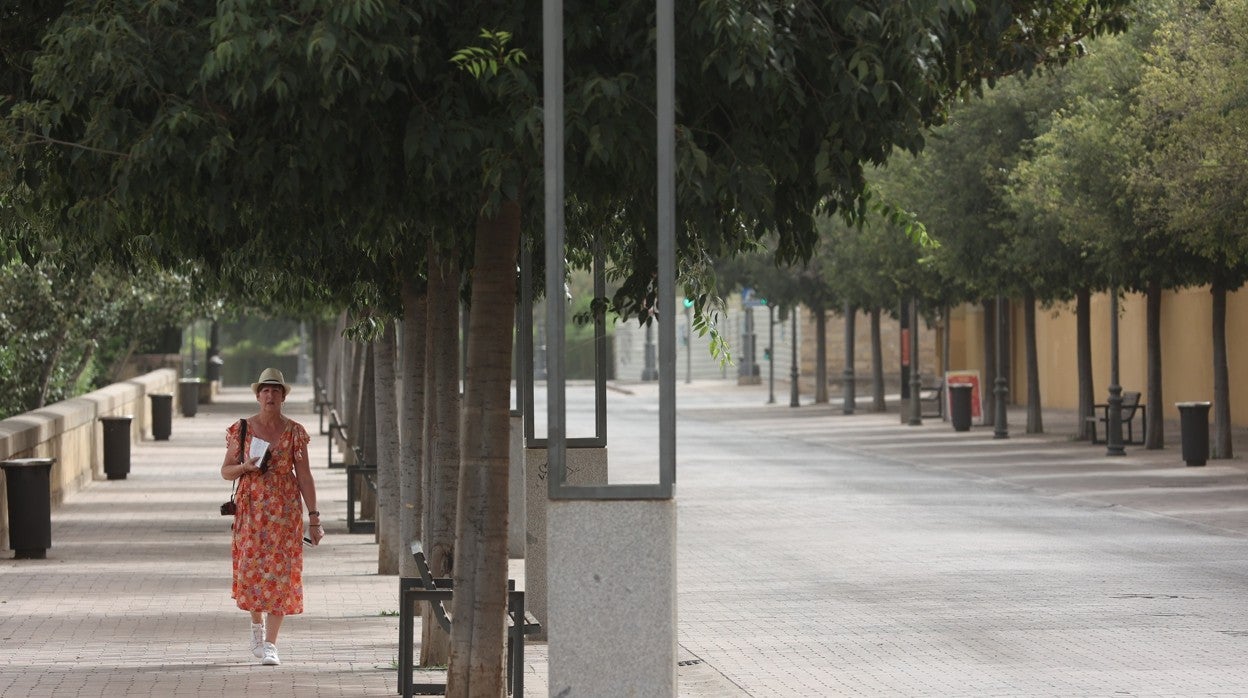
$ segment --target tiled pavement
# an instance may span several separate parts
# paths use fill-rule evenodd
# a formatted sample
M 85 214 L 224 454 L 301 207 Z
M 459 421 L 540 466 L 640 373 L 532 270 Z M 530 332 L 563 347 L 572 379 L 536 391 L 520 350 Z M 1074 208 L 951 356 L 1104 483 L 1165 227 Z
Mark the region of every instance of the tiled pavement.
M 1174 428 L 1168 449 L 1107 459 L 1102 448 L 1069 440 L 1070 415 L 1046 413 L 1050 436 L 1025 436 L 1013 411 L 1010 440 L 994 440 L 988 427 L 960 435 L 939 420 L 908 428 L 893 414 L 842 416 L 838 406 L 763 406 L 766 390 L 710 383 L 678 386 L 681 414 L 678 488 L 681 696 L 921 695 L 1248 695 L 1248 620 L 1242 600 L 1248 591 L 1248 482 L 1243 461 L 1212 461 L 1204 468 L 1182 467 Z M 229 488 L 218 476 L 226 426 L 252 406 L 247 390 L 227 392 L 192 419 L 176 418 L 171 441 L 136 444 L 127 480 L 97 481 L 53 511 L 53 546 L 46 561 L 0 560 L 0 696 L 320 696 L 393 696 L 398 582 L 377 575 L 373 537 L 345 533 L 344 474 L 325 468 L 324 437 L 315 436 L 310 453 L 330 536 L 305 556 L 306 612 L 283 626 L 280 668 L 259 667 L 247 648 L 247 618 L 229 599 L 229 522 L 215 510 Z M 611 397 L 611 467 L 646 458 L 644 440 L 622 438 L 652 418 L 653 386 L 621 386 Z M 545 695 L 545 645 L 526 649 L 528 695 Z M 316 434 L 306 391 L 295 389 L 287 410 Z

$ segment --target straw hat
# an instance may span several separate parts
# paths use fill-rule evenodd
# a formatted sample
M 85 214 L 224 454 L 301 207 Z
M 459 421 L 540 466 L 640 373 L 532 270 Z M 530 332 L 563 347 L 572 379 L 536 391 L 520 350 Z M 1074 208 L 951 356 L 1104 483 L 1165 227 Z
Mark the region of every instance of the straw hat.
M 251 387 L 254 393 L 258 394 L 259 389 L 265 385 L 278 385 L 283 388 L 284 396 L 288 396 L 292 386 L 287 384 L 281 371 L 275 368 L 267 368 L 262 371 L 257 382 L 252 383 Z

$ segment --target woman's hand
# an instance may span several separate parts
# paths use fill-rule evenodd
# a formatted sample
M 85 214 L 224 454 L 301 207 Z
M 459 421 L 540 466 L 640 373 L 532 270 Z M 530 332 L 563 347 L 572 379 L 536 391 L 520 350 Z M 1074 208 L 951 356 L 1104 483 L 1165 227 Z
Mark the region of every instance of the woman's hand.
M 316 524 L 309 524 L 309 536 L 312 541 L 313 545 L 319 545 L 319 543 L 325 534 L 323 526 L 318 523 Z
M 232 461 L 227 458 L 227 462 L 222 465 L 221 472 L 223 478 L 232 481 L 252 472 L 260 472 L 260 467 L 258 463 L 259 458 L 251 458 L 240 463 L 236 461 Z

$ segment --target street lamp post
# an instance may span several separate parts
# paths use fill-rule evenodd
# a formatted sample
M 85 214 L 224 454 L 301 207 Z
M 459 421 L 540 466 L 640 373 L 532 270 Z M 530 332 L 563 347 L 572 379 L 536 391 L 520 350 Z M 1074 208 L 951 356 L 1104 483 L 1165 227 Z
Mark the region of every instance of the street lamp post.
M 1117 287 L 1110 287 L 1110 373 L 1109 396 L 1107 402 L 1106 430 L 1107 456 L 1124 456 L 1125 452 L 1122 439 L 1122 426 L 1121 422 L 1122 406 L 1122 389 L 1119 383 L 1119 352 Z
M 190 353 L 191 361 L 189 370 L 187 373 L 188 377 L 196 377 L 198 374 L 198 364 L 197 349 L 196 345 L 197 341 L 197 321 L 192 320 L 190 328 Z
M 1004 439 L 1009 438 L 1006 408 L 1006 399 L 1008 392 L 1008 387 L 1004 367 L 1005 335 L 1005 301 L 1003 295 L 998 295 L 996 299 L 996 330 L 995 334 L 996 374 L 994 385 L 994 439 Z
M 920 393 L 921 391 L 921 377 L 918 353 L 919 344 L 918 337 L 919 333 L 918 318 L 918 299 L 914 298 L 910 305 L 910 417 L 907 425 L 914 426 L 922 426 Z
M 856 403 L 856 391 L 854 366 L 855 362 L 854 353 L 855 348 L 854 325 L 854 315 L 856 311 L 853 305 L 847 302 L 845 306 L 845 367 L 843 371 L 843 414 L 850 415 L 854 414 Z
M 691 302 L 686 298 L 684 302 L 685 324 L 686 352 L 686 371 L 685 384 L 691 384 L 691 362 L 692 340 L 691 309 Z
M 790 376 L 791 380 L 791 393 L 790 406 L 795 408 L 800 406 L 798 381 L 799 372 L 798 367 L 798 328 L 797 307 L 791 309 L 791 366 Z
M 774 381 L 774 357 L 775 345 L 774 330 L 775 326 L 774 309 L 774 305 L 768 304 L 769 320 L 769 341 L 767 351 L 767 357 L 769 368 L 769 395 L 768 404 L 773 404 L 777 401 L 775 400 Z

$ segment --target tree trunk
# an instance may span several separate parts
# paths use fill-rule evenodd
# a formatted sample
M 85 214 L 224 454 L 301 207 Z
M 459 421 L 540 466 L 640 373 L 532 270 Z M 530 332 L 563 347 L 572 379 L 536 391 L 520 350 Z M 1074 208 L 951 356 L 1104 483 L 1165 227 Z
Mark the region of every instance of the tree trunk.
M 872 379 L 873 388 L 872 411 L 879 413 L 885 412 L 887 408 L 886 404 L 881 327 L 881 308 L 876 307 L 871 310 L 870 317 L 871 348 L 872 354 Z
M 348 342 L 344 335 L 347 325 L 347 314 L 343 312 L 338 315 L 333 332 L 333 342 L 330 348 L 329 372 L 327 389 L 330 402 L 337 408 L 340 419 L 349 420 L 352 416 L 347 410 L 349 403 L 348 388 L 350 367 L 352 363 Z
M 401 430 L 399 484 L 399 528 L 400 532 L 399 569 L 402 576 L 415 577 L 420 575 L 407 546 L 421 537 L 421 520 L 423 508 L 422 451 L 424 441 L 426 329 L 427 323 L 427 297 L 414 278 L 404 279 L 402 290 L 404 315 L 401 367 L 403 393 L 400 402 Z
M 376 464 L 377 452 L 377 414 L 373 388 L 375 379 L 376 361 L 376 347 L 377 341 L 371 341 L 363 347 L 365 353 L 365 367 L 361 385 L 362 422 L 359 429 L 360 447 L 365 463 Z
M 67 319 L 60 323 L 56 337 L 47 342 L 51 350 L 50 354 L 44 361 L 40 371 L 38 391 L 35 404 L 28 406 L 30 410 L 39 409 L 45 406 L 48 395 L 50 391 L 52 375 L 59 363 L 68 339 L 71 321 Z
M 72 374 L 72 385 L 79 385 L 86 370 L 90 367 L 98 346 L 94 343 L 90 343 L 86 347 L 75 368 Z
M 844 354 L 845 368 L 843 372 L 843 406 L 842 410 L 844 414 L 853 414 L 856 406 L 855 359 L 856 309 L 852 304 L 846 303 L 844 315 L 845 331 L 845 349 Z
M 402 549 L 399 533 L 399 493 L 398 462 L 400 449 L 397 404 L 395 359 L 396 349 L 395 322 L 388 320 L 382 337 L 375 342 L 374 390 L 377 420 L 377 507 L 378 573 L 382 575 L 398 575 L 399 556 Z
M 1091 339 L 1091 291 L 1087 288 L 1080 288 L 1076 294 L 1077 364 L 1078 396 L 1078 439 L 1083 440 L 1091 440 L 1093 426 L 1086 420 L 1094 415 L 1095 407 L 1095 389 L 1093 377 Z
M 351 431 L 357 440 L 356 444 L 359 448 L 359 459 L 346 461 L 377 465 L 377 414 L 374 388 L 376 359 L 375 352 L 377 341 L 371 341 L 360 347 L 365 356 L 362 383 L 361 419 Z M 375 521 L 377 517 L 377 494 L 370 488 L 361 483 L 360 492 L 360 508 L 364 519 L 371 518 Z
M 1026 433 L 1031 434 L 1044 433 L 1041 403 L 1041 392 L 1038 361 L 1036 327 L 1035 297 L 1033 291 L 1029 290 L 1024 294 L 1024 324 L 1028 394 Z
M 985 397 L 983 404 L 984 424 L 988 426 L 995 426 L 995 400 L 993 391 L 997 374 L 996 349 L 996 305 L 994 300 L 986 300 L 982 302 L 983 312 L 983 340 L 985 373 L 983 378 Z
M 458 305 L 460 270 L 456 259 L 446 257 L 430 242 L 428 261 L 428 299 L 425 377 L 426 384 L 423 530 L 424 550 L 433 577 L 451 577 L 456 567 L 455 534 L 460 462 L 459 338 Z M 446 665 L 450 656 L 450 637 L 440 628 L 426 606 L 422 625 L 421 666 Z
M 825 403 L 829 402 L 827 367 L 827 344 L 826 337 L 827 311 L 820 307 L 811 310 L 815 320 L 816 337 L 815 358 L 815 395 L 814 402 L 819 403 Z
M 1152 450 L 1164 448 L 1163 390 L 1162 384 L 1161 327 L 1161 314 L 1162 286 L 1159 280 L 1153 279 L 1148 282 L 1146 295 L 1147 317 L 1147 395 L 1146 400 L 1147 410 L 1145 448 Z
M 514 202 L 504 202 L 494 218 L 478 220 L 474 253 L 471 324 L 468 334 L 468 378 L 463 415 L 463 444 L 457 541 L 460 558 L 455 570 L 454 621 L 447 698 L 503 695 L 505 684 L 503 671 L 508 551 L 508 480 L 509 476 L 511 363 L 514 308 L 516 293 L 516 255 L 520 231 L 520 210 Z
M 320 380 L 328 396 L 329 390 L 328 379 L 330 372 L 329 365 L 330 357 L 330 346 L 332 342 L 331 328 L 324 321 L 314 321 L 313 326 L 313 340 L 312 373 L 314 377 Z
M 107 371 L 107 375 L 113 383 L 120 382 L 124 379 L 122 372 L 130 359 L 138 347 L 138 339 L 132 339 L 128 341 L 125 349 L 120 353 L 118 357 L 111 365 Z
M 345 348 L 349 355 L 350 374 L 347 378 L 346 394 L 345 399 L 350 413 L 344 417 L 347 421 L 349 441 L 343 444 L 344 462 L 353 463 L 352 446 L 360 444 L 360 438 L 364 417 L 364 412 L 360 398 L 362 392 L 361 387 L 365 370 L 366 347 L 355 341 L 349 341 L 345 343 Z
M 1215 459 L 1229 459 L 1233 457 L 1230 416 L 1230 390 L 1226 340 L 1226 285 L 1220 280 L 1215 280 L 1212 287 L 1213 303 L 1212 313 L 1213 347 L 1213 372 L 1214 382 L 1213 411 L 1215 423 L 1215 436 L 1211 457 Z
M 951 368 L 951 315 L 949 306 L 943 306 L 941 312 L 943 320 L 944 330 L 942 334 L 942 346 L 941 375 L 942 383 L 949 372 Z

